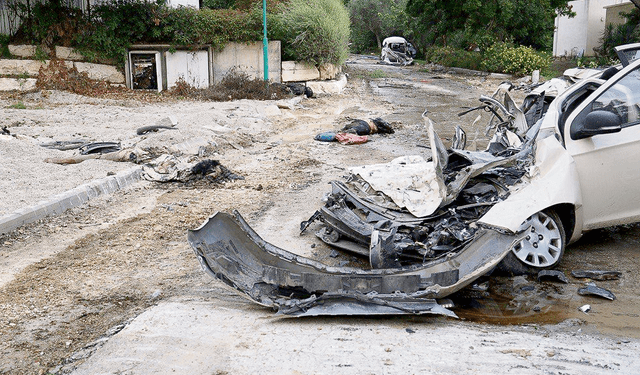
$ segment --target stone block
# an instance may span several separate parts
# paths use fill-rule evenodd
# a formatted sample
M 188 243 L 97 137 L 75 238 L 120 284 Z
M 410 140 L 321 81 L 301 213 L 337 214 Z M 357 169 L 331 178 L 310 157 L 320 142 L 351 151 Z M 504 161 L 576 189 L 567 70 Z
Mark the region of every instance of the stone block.
M 346 76 L 342 73 L 336 80 L 320 81 L 311 81 L 307 82 L 307 86 L 313 89 L 314 95 L 331 94 L 338 94 L 342 92 L 346 86 L 347 82 Z
M 12 55 L 24 58 L 28 58 L 36 56 L 35 55 L 37 50 L 37 46 L 33 45 L 8 45 L 8 47 L 9 51 Z
M 318 68 L 320 76 L 319 79 L 322 80 L 331 80 L 336 79 L 341 72 L 341 67 L 328 63 L 324 63 L 326 64 L 321 64 Z
M 28 91 L 36 88 L 36 78 L 0 78 L 0 91 Z
M 320 73 L 318 69 L 312 65 L 301 63 L 293 61 L 282 61 L 282 82 L 300 82 L 307 81 L 316 80 L 320 79 Z
M 74 65 L 76 69 L 80 72 L 86 72 L 89 78 L 96 80 L 101 80 L 106 81 L 112 83 L 125 83 L 125 79 L 124 74 L 117 70 L 115 66 L 99 64 L 79 62 L 75 62 Z
M 40 68 L 47 64 L 44 62 L 33 60 L 0 59 L 0 75 L 27 75 L 31 77 L 35 77 L 38 75 Z
M 59 46 L 55 46 L 55 54 L 58 59 L 67 60 L 74 60 L 79 61 L 84 60 L 84 56 L 77 52 L 72 48 Z

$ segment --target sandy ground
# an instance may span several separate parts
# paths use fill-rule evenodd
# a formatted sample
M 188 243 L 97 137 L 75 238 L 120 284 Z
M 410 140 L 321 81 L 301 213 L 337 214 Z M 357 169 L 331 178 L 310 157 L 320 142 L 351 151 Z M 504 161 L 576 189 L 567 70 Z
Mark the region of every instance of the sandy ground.
M 637 226 L 629 226 L 594 232 L 568 249 L 560 269 L 607 267 L 623 271 L 623 279 L 605 283 L 619 298 L 613 302 L 578 296 L 579 279 L 562 286 L 538 283 L 535 279 L 496 277 L 487 280 L 488 292 L 461 294 L 460 301 L 473 301 L 474 309 L 461 304 L 461 321 L 432 317 L 275 319 L 272 313 L 227 290 L 201 270 L 186 240 L 186 229 L 195 228 L 216 211 L 238 209 L 260 235 L 276 245 L 332 264 L 357 261 L 350 256 L 330 257 L 331 250 L 319 244 L 312 234 L 298 235 L 299 223 L 320 207 L 329 181 L 346 175 L 349 166 L 388 161 L 399 155 L 424 153 L 427 140 L 420 114 L 428 108 L 446 144 L 455 124 L 469 124 L 472 120 L 455 116 L 461 107 L 475 105 L 479 94 L 490 94 L 502 80 L 419 71 L 417 67 L 401 68 L 379 66 L 364 58 L 349 65 L 350 83 L 343 94 L 305 100 L 292 109 L 279 109 L 274 102 L 246 101 L 215 103 L 170 100 L 153 104 L 127 100 L 92 99 L 55 91 L 0 98 L 0 123 L 18 137 L 1 137 L 0 216 L 111 172 L 132 168 L 132 164 L 95 160 L 63 166 L 43 162 L 45 158 L 74 153 L 40 148 L 43 142 L 81 138 L 93 141 L 117 141 L 161 153 L 195 138 L 210 143 L 205 156 L 215 158 L 246 179 L 219 184 L 200 181 L 183 184 L 142 182 L 110 196 L 100 197 L 55 218 L 41 220 L 0 238 L 0 373 L 17 374 L 71 373 L 84 374 L 200 373 L 204 374 L 421 373 L 633 373 L 637 372 L 640 335 Z M 392 123 L 397 132 L 391 136 L 373 136 L 370 142 L 356 147 L 312 141 L 316 133 L 340 128 L 351 118 L 379 117 Z M 135 129 L 171 115 L 177 119 L 179 128 L 137 137 Z M 483 129 L 467 129 L 470 139 L 481 146 Z M 593 311 L 586 315 L 576 308 L 589 302 Z M 20 100 L 28 109 L 9 109 Z M 372 71 L 383 78 L 370 79 Z

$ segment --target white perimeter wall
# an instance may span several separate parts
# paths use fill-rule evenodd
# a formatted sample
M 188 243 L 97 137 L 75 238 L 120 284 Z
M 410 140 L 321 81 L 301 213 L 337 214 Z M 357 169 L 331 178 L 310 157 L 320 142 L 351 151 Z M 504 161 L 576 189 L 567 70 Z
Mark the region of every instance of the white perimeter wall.
M 578 1 L 570 1 L 569 5 L 576 14 L 572 19 L 565 16 L 557 17 L 555 23 L 556 29 L 554 35 L 553 56 L 574 56 L 579 55 L 594 56 L 593 48 L 598 47 L 604 30 L 606 17 L 606 6 L 622 3 L 628 1 L 614 0 L 580 0 Z

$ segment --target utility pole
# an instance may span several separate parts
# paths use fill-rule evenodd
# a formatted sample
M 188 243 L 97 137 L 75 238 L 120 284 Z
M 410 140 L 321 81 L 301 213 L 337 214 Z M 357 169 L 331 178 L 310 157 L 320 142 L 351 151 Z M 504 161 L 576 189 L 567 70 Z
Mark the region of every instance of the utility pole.
M 267 9 L 266 0 L 263 0 L 263 49 L 264 71 L 264 80 L 267 81 L 269 80 L 268 65 L 268 50 L 267 27 L 267 17 L 266 19 Z

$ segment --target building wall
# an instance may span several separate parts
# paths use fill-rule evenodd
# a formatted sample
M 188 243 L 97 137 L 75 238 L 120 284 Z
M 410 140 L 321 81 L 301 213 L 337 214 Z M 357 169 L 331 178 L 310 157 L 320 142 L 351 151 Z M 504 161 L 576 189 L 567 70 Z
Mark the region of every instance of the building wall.
M 631 2 L 627 2 L 606 7 L 606 17 L 605 22 L 606 26 L 611 24 L 616 25 L 620 25 L 626 23 L 626 18 L 621 15 L 621 13 L 628 13 L 636 7 Z
M 199 0 L 168 0 L 167 4 L 172 7 L 176 8 L 180 6 L 190 7 L 194 8 L 199 9 Z
M 245 73 L 252 78 L 262 78 L 264 73 L 263 44 L 259 42 L 247 44 L 241 43 L 228 43 L 222 51 L 212 51 L 212 58 L 213 80 L 215 84 L 221 81 L 223 77 L 233 70 Z M 281 48 L 280 41 L 270 41 L 268 47 L 269 80 L 273 82 L 281 82 Z
M 553 56 L 579 56 L 585 54 L 587 47 L 586 31 L 588 26 L 588 10 L 589 0 L 582 0 L 578 1 L 570 1 L 569 5 L 576 14 L 572 19 L 566 16 L 557 17 L 555 21 L 555 27 L 553 51 Z
M 600 45 L 600 40 L 604 31 L 607 14 L 605 7 L 621 3 L 628 3 L 628 1 L 618 0 L 580 0 L 568 2 L 577 16 L 570 18 L 564 16 L 556 18 L 556 28 L 554 36 L 554 43 L 553 52 L 554 56 L 594 56 L 594 51 L 592 50 Z

